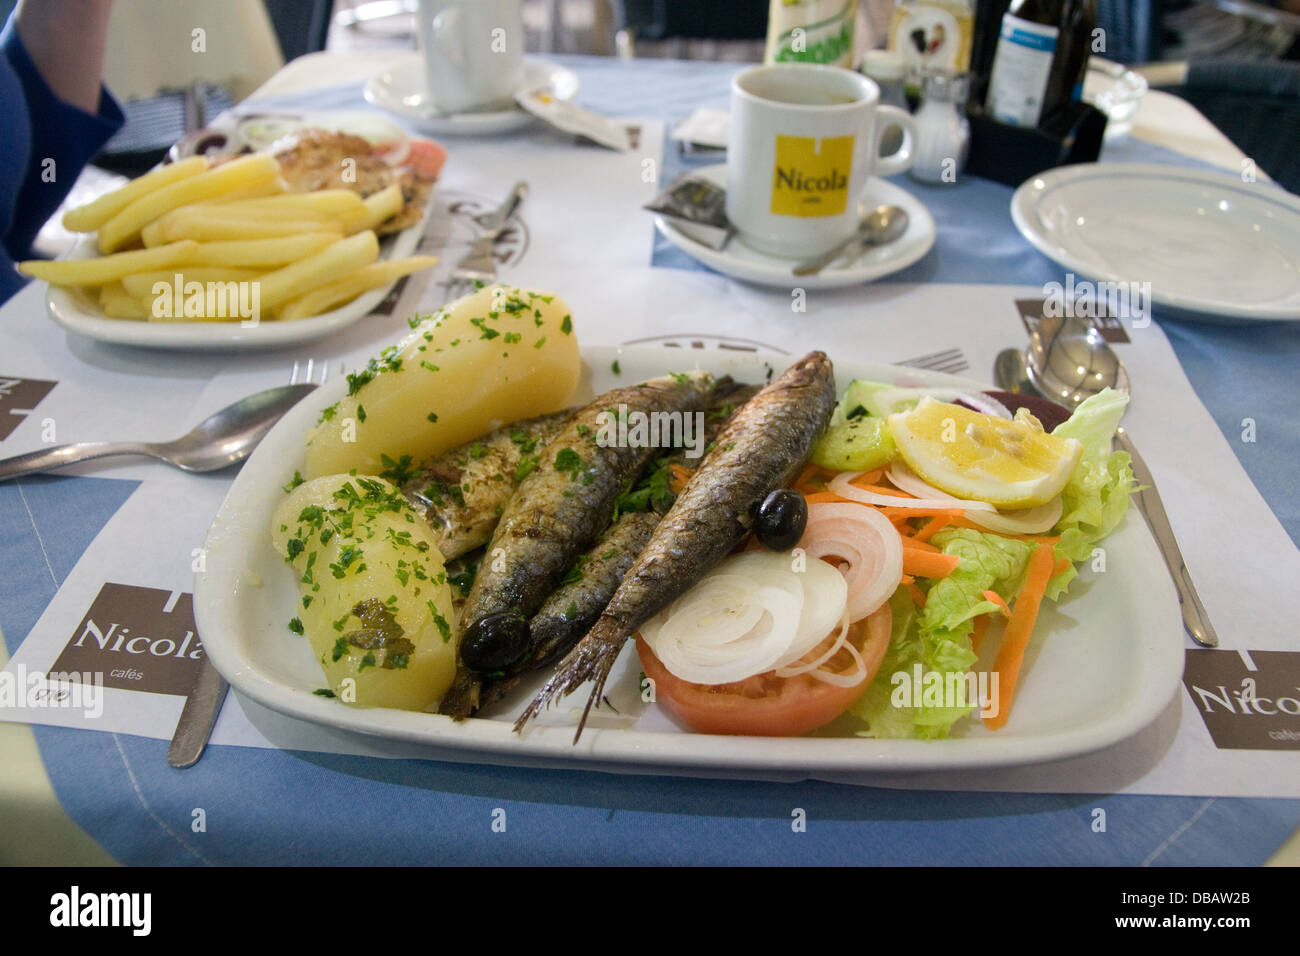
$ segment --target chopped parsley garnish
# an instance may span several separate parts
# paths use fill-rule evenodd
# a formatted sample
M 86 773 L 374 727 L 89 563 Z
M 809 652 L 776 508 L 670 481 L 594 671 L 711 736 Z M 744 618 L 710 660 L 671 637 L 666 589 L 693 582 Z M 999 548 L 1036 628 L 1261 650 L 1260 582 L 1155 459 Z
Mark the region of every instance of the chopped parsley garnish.
M 477 564 L 471 564 L 463 570 L 449 575 L 447 577 L 448 582 L 459 590 L 462 596 L 467 596 L 472 588 L 476 576 L 477 568 Z
M 414 477 L 416 471 L 411 455 L 402 455 L 400 459 L 396 461 L 386 454 L 381 453 L 381 463 L 383 467 L 378 477 L 384 478 L 399 486 L 404 485 Z
M 556 454 L 554 463 L 556 471 L 569 473 L 571 478 L 576 480 L 581 472 L 586 466 L 582 458 L 570 448 L 566 447 L 562 449 Z
M 539 463 L 540 459 L 538 455 L 524 455 L 515 468 L 514 477 L 516 482 L 521 482 L 530 474 L 535 470 Z
M 300 636 L 304 634 L 304 627 L 302 622 L 299 617 L 294 616 L 289 622 L 288 626 L 290 631 Z
M 571 315 L 567 314 L 562 319 L 560 328 L 561 332 L 567 335 L 571 333 L 572 329 L 572 324 Z
M 336 698 L 336 694 L 331 690 L 327 688 L 318 688 L 312 692 L 314 695 L 332 699 Z
M 293 477 L 287 484 L 282 487 L 286 495 L 305 481 L 299 471 L 295 470 Z
M 426 420 L 432 423 L 437 423 L 438 419 L 438 414 L 431 412 L 426 416 Z
M 621 370 L 620 365 L 617 359 L 612 362 L 611 369 L 613 373 L 617 375 L 621 374 Z

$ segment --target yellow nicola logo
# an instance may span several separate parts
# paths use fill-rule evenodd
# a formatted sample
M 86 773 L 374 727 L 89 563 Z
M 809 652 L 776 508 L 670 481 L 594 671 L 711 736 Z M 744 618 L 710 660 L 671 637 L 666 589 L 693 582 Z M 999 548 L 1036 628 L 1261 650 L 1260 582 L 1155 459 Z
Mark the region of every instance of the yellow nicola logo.
M 839 215 L 846 209 L 855 136 L 819 138 L 778 135 L 776 139 L 776 153 L 770 210 L 774 214 L 809 218 Z

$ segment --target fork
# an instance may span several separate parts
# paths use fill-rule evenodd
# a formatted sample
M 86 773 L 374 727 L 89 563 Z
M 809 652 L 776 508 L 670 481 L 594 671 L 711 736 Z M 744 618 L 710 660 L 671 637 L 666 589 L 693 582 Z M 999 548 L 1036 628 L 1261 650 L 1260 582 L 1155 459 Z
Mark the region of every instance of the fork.
M 449 301 L 470 293 L 480 286 L 494 281 L 497 276 L 497 264 L 493 254 L 494 243 L 528 193 L 527 182 L 521 181 L 516 183 L 503 202 L 496 209 L 474 218 L 482 230 L 474 241 L 469 251 L 460 261 L 452 273 L 444 283 Z
M 329 366 L 327 361 L 321 361 L 318 366 L 313 358 L 309 357 L 304 363 L 299 360 L 294 361 L 291 369 L 290 380 L 290 385 L 303 384 L 310 384 L 323 385 L 329 374 Z M 318 369 L 320 376 L 315 375 Z
M 964 371 L 970 367 L 968 361 L 960 348 L 951 348 L 942 351 L 931 353 L 895 363 L 896 365 L 954 374 Z

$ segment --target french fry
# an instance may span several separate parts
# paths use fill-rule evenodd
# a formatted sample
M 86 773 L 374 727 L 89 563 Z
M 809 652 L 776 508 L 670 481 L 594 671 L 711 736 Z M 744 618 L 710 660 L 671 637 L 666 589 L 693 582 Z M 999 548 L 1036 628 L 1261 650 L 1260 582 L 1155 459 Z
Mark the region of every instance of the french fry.
M 163 236 L 163 232 L 161 226 L 161 220 L 156 220 L 143 228 L 140 235 L 143 244 L 145 248 L 151 248 L 165 244 L 166 241 Z
M 148 313 L 143 303 L 138 299 L 129 294 L 120 281 L 101 286 L 99 297 L 99 303 L 106 317 L 113 318 L 141 320 L 148 318 Z
M 405 202 L 400 185 L 393 184 L 388 187 L 373 194 L 364 200 L 364 209 L 355 213 L 348 213 L 344 215 L 343 221 L 345 232 L 349 235 L 368 229 L 374 230 L 383 222 L 400 212 L 404 206 Z
M 187 261 L 191 265 L 202 266 L 256 267 L 269 268 L 295 262 L 313 254 L 337 241 L 340 236 L 336 233 L 321 233 L 313 232 L 292 236 L 261 239 L 223 241 L 200 243 Z
M 365 208 L 365 203 L 357 193 L 342 189 L 334 189 L 302 193 L 290 193 L 254 199 L 209 203 L 204 208 L 205 212 L 217 216 L 250 219 L 320 218 L 331 219 L 350 213 L 358 213 Z
M 280 195 L 288 192 L 288 184 L 278 176 L 272 179 L 267 180 L 203 201 L 194 205 L 210 205 Z
M 401 277 L 436 264 L 439 259 L 429 256 L 414 256 L 375 262 L 286 302 L 280 310 L 276 318 L 286 321 L 304 318 L 321 314 L 352 300 L 362 293 L 388 284 Z
M 145 174 L 117 189 L 98 198 L 90 203 L 68 211 L 62 219 L 63 227 L 74 232 L 92 232 L 133 202 L 151 192 L 208 170 L 208 163 L 205 158 L 196 156 L 160 167 Z
M 378 255 L 378 240 L 371 230 L 338 241 L 307 257 L 268 274 L 260 279 L 260 307 L 265 312 L 270 312 L 282 304 L 342 275 L 353 272 L 374 262 Z
M 209 282 L 248 281 L 263 274 L 257 270 L 242 268 L 198 267 L 186 265 L 181 267 L 132 274 L 123 277 L 121 281 L 127 293 L 135 298 L 143 300 L 151 297 L 156 283 L 161 282 L 174 285 L 177 275 L 181 276 L 182 285 L 191 282 L 205 283 Z
M 134 273 L 162 269 L 188 262 L 201 246 L 191 239 L 178 242 L 149 249 L 128 251 L 90 259 L 74 259 L 50 261 L 33 260 L 20 263 L 18 267 L 21 272 L 56 285 L 100 285 L 111 283 Z
M 230 162 L 147 193 L 129 204 L 100 226 L 98 232 L 98 247 L 103 254 L 112 253 L 136 238 L 149 223 L 175 208 L 218 196 L 279 177 L 279 166 L 274 156 L 254 154 Z
M 344 234 L 344 226 L 340 220 L 309 219 L 305 220 L 248 220 L 190 215 L 168 221 L 170 215 L 147 227 L 142 234 L 148 246 L 148 232 L 158 225 L 161 241 L 175 241 L 186 238 L 202 241 L 225 241 L 273 238 L 311 233 L 331 233 L 340 239 Z M 187 211 L 189 206 L 175 212 Z

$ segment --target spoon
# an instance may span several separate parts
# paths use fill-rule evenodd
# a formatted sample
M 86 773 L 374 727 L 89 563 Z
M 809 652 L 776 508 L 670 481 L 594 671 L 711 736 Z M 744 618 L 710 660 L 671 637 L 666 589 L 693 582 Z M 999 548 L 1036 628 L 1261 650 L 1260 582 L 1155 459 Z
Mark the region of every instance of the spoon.
M 1017 349 L 1002 350 L 995 359 L 994 379 L 1006 391 L 1040 396 L 1072 408 L 1108 386 L 1129 394 L 1129 375 L 1109 344 L 1092 325 L 1077 318 L 1044 317 L 1031 336 L 1028 354 Z M 1115 443 L 1130 455 L 1133 473 L 1142 490 L 1136 494 L 1137 504 L 1153 534 L 1168 567 L 1179 598 L 1184 625 L 1195 642 L 1203 647 L 1218 647 L 1219 639 L 1192 581 L 1150 471 L 1122 426 L 1116 430 Z
M 857 231 L 850 237 L 827 252 L 803 262 L 792 270 L 794 275 L 801 276 L 817 274 L 828 265 L 840 258 L 852 247 L 856 246 L 858 255 L 869 246 L 886 244 L 900 238 L 909 224 L 908 212 L 898 206 L 880 205 L 862 217 Z
M 55 446 L 0 461 L 0 481 L 93 459 L 121 455 L 151 456 L 190 473 L 214 471 L 244 459 L 278 420 L 297 402 L 315 388 L 315 384 L 299 384 L 279 387 L 251 395 L 215 413 L 178 440 L 160 443 L 120 442 L 82 442 Z

